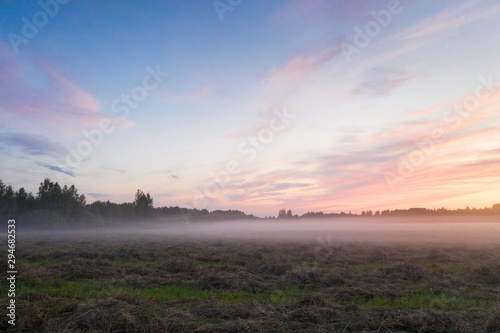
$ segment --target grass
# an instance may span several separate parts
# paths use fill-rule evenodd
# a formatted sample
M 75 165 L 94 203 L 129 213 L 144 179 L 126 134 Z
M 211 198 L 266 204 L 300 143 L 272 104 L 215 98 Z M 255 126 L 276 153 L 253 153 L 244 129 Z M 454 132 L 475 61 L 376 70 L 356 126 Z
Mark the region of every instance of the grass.
M 438 332 L 500 332 L 500 305 L 498 295 L 500 248 L 443 247 L 439 248 L 338 244 L 332 244 L 332 255 L 316 257 L 318 244 L 274 243 L 205 241 L 201 242 L 177 241 L 160 242 L 132 240 L 101 241 L 56 239 L 57 249 L 36 240 L 19 241 L 17 295 L 19 331 L 48 332 L 66 331 L 71 332 L 194 332 L 270 331 L 279 332 L 362 332 Z M 0 331 L 9 331 L 10 327 L 4 321 L 0 326 Z M 8 286 L 6 281 L 0 281 L 0 287 L 5 291 Z M 6 299 L 0 305 L 5 306 Z
M 21 281 L 18 285 L 23 291 L 35 291 L 45 293 L 53 297 L 59 297 L 71 299 L 80 302 L 117 296 L 123 294 L 144 299 L 151 299 L 160 304 L 167 303 L 179 304 L 183 303 L 204 301 L 211 299 L 225 301 L 232 303 L 253 301 L 261 303 L 278 304 L 287 304 L 296 302 L 303 298 L 305 293 L 302 288 L 291 286 L 285 287 L 283 291 L 275 293 L 266 292 L 262 293 L 233 293 L 222 291 L 206 290 L 180 285 L 175 285 L 156 287 L 135 288 L 128 286 L 110 286 L 94 280 L 84 280 L 82 281 L 65 281 L 57 285 L 46 283 L 33 287 L 25 284 Z M 386 307 L 394 309 L 446 309 L 450 310 L 463 309 L 474 307 L 485 308 L 495 303 L 494 298 L 471 298 L 467 293 L 457 296 L 453 296 L 445 294 L 435 294 L 430 290 L 405 296 L 398 297 L 376 296 L 370 298 L 354 295 L 352 302 L 359 305 L 369 307 Z M 329 298 L 333 304 L 337 301 L 333 298 Z M 348 304 L 348 301 L 341 304 Z
M 72 260 L 69 260 L 47 259 L 31 260 L 29 259 L 20 258 L 16 259 L 17 263 L 18 263 L 30 266 L 51 265 L 56 265 L 63 266 L 68 264 Z
M 466 296 L 468 295 L 461 295 L 457 297 L 445 294 L 439 294 L 437 295 L 431 292 L 421 293 L 405 296 L 392 298 L 384 296 L 377 296 L 368 300 L 364 298 L 357 296 L 353 299 L 355 303 L 362 306 L 373 307 L 383 307 L 393 309 L 406 309 L 423 310 L 434 309 L 457 310 L 464 310 L 472 308 L 479 308 L 486 309 L 496 302 L 491 298 L 481 298 L 471 299 Z
M 349 268 L 350 268 L 356 271 L 361 272 L 372 272 L 381 269 L 381 268 L 389 266 L 389 264 L 383 263 L 357 263 L 355 264 L 343 266 Z
M 53 297 L 59 297 L 71 299 L 79 302 L 83 302 L 95 299 L 102 299 L 123 294 L 144 299 L 151 299 L 160 304 L 165 303 L 180 303 L 204 301 L 210 299 L 226 301 L 234 303 L 251 301 L 262 302 L 267 302 L 273 304 L 282 304 L 294 302 L 300 299 L 300 288 L 291 287 L 287 287 L 282 291 L 275 293 L 266 292 L 262 293 L 232 293 L 224 291 L 208 290 L 204 290 L 181 285 L 173 285 L 139 288 L 127 286 L 119 286 L 107 285 L 101 282 L 93 280 L 80 280 L 78 281 L 65 281 L 59 284 L 44 283 L 36 286 L 30 286 L 22 282 L 18 283 L 19 288 L 26 292 L 34 291 L 44 293 Z
M 462 272 L 466 270 L 471 269 L 471 266 L 461 262 L 440 262 L 436 263 L 426 263 L 424 267 L 430 271 L 444 272 L 453 273 Z
M 228 264 L 221 261 L 215 262 L 209 262 L 197 260 L 194 260 L 194 265 L 197 267 L 212 267 L 210 266 L 223 267 L 228 265 Z

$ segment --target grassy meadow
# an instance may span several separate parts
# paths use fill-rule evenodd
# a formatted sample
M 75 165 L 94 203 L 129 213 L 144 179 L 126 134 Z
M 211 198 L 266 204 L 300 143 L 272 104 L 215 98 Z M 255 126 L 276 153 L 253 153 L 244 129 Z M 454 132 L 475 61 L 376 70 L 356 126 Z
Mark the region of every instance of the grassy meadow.
M 500 247 L 490 246 L 486 247 L 449 245 L 437 246 L 346 243 L 289 242 L 169 239 L 67 239 L 63 237 L 24 238 L 18 242 L 17 321 L 15 332 L 500 332 Z M 1 331 L 15 331 L 3 320 Z M 2 290 L 8 286 L 3 279 Z

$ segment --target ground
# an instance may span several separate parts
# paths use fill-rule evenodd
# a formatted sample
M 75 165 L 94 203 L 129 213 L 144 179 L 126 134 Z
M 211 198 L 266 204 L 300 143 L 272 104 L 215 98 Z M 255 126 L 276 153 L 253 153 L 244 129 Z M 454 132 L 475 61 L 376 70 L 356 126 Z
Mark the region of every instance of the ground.
M 0 331 L 37 332 L 500 332 L 500 246 L 426 245 L 339 243 L 269 241 L 169 239 L 77 238 L 43 236 L 20 239 L 17 244 L 17 324 L 15 330 L 2 318 Z M 3 278 L 2 289 L 6 291 L 7 283 Z M 1 305 L 4 310 L 8 303 L 5 298 Z

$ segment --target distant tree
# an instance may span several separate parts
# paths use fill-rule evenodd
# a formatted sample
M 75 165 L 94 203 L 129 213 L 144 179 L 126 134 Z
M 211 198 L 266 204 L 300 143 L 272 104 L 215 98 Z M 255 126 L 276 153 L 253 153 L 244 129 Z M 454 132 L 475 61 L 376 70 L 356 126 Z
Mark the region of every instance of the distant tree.
M 83 214 L 86 203 L 86 199 L 85 195 L 78 194 L 78 191 L 74 185 L 69 186 L 66 185 L 62 188 L 61 199 L 62 212 L 64 216 L 77 216 Z
M 237 210 L 229 210 L 225 211 L 221 210 L 215 210 L 211 212 L 210 212 L 209 216 L 210 218 L 231 219 L 237 219 L 248 218 L 252 216 L 247 216 L 246 214 L 241 211 Z
M 37 196 L 37 200 L 39 204 L 40 208 L 44 209 L 53 210 L 60 210 L 61 206 L 60 200 L 62 197 L 62 189 L 58 183 L 51 182 L 49 178 L 45 178 L 43 182 L 40 183 L 39 190 Z
M 18 209 L 18 212 L 22 214 L 31 211 L 35 209 L 35 199 L 31 192 L 27 193 L 23 186 L 15 193 L 16 200 L 16 204 Z
M 123 203 L 118 205 L 116 206 L 118 206 L 116 210 L 116 211 L 120 212 L 122 217 L 129 217 L 127 218 L 134 217 L 136 214 L 136 207 L 134 203 Z M 115 205 L 117 204 L 112 204 Z
M 500 203 L 496 204 L 492 206 L 492 210 L 493 212 L 497 212 L 500 213 Z
M 5 185 L 1 179 L 0 182 L 0 216 L 3 215 L 12 215 L 16 213 L 17 209 L 15 194 L 15 193 L 11 185 Z
M 127 219 L 132 218 L 136 216 L 136 208 L 134 203 L 125 203 L 119 204 L 108 201 L 100 201 L 98 200 L 87 206 L 87 211 L 95 215 L 100 216 L 105 218 L 120 219 Z
M 308 212 L 302 215 L 302 217 L 309 218 L 325 217 L 327 215 L 322 211 L 318 211 L 320 212 Z
M 153 207 L 153 199 L 150 194 L 149 191 L 146 195 L 142 190 L 138 189 L 135 195 L 134 205 L 136 210 L 139 216 L 147 216 L 151 214 Z
M 38 202 L 39 208 L 57 212 L 66 218 L 81 216 L 84 212 L 86 202 L 86 196 L 78 194 L 78 191 L 74 185 L 61 187 L 57 182 L 51 182 L 49 178 L 47 178 L 39 185 L 39 191 L 36 198 Z
M 286 218 L 286 211 L 285 209 L 282 209 L 279 211 L 278 218 Z
M 288 210 L 286 214 L 286 218 L 293 218 L 293 215 L 291 210 Z

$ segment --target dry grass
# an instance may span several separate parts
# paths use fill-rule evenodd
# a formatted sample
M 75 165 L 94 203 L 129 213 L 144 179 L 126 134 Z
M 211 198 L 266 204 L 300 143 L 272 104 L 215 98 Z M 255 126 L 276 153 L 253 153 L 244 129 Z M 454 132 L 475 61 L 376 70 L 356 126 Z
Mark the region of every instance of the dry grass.
M 286 243 L 202 241 L 144 240 L 68 241 L 59 238 L 41 241 L 24 239 L 18 243 L 18 319 L 15 332 L 336 332 L 500 332 L 500 248 L 443 247 L 437 248 L 340 244 L 319 245 L 312 243 Z M 13 331 L 3 319 L 0 330 L 7 332 Z M 1 300 L 1 307 L 6 306 L 6 300 Z

